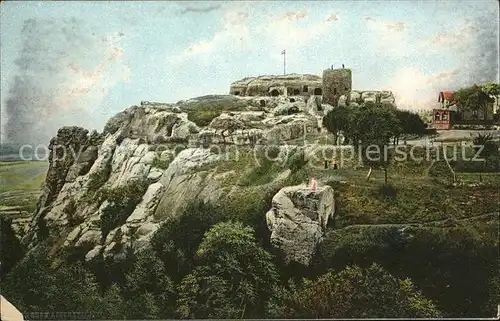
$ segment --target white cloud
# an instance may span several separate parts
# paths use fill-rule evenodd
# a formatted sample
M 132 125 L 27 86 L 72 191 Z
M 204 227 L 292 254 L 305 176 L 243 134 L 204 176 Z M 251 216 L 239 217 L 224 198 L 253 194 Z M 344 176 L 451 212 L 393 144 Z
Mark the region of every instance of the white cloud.
M 410 54 L 413 49 L 413 46 L 409 40 L 408 35 L 409 26 L 405 22 L 399 21 L 385 21 L 369 16 L 364 18 L 364 24 L 366 28 L 368 39 L 372 39 L 378 50 L 386 54 L 398 56 L 402 56 Z
M 222 19 L 223 25 L 222 29 L 218 31 L 209 39 L 204 39 L 192 44 L 177 55 L 167 57 L 167 64 L 172 67 L 177 67 L 183 63 L 193 58 L 205 57 L 205 60 L 199 60 L 202 62 L 208 62 L 208 58 L 214 58 L 213 53 L 221 50 L 225 51 L 230 50 L 240 50 L 246 47 L 245 40 L 249 38 L 250 30 L 248 24 L 248 12 L 228 10 L 225 13 Z
M 471 21 L 466 19 L 462 22 L 457 24 L 455 28 L 446 30 L 438 33 L 422 41 L 419 48 L 429 53 L 439 53 L 445 51 L 465 51 L 475 40 L 480 29 Z
M 444 72 L 433 73 L 429 73 L 413 67 L 408 67 L 400 70 L 388 83 L 386 87 L 390 89 L 394 94 L 396 98 L 396 103 L 400 109 L 429 109 L 437 107 L 437 99 L 439 91 L 454 90 L 450 85 L 454 83 L 459 74 L 458 70 L 452 70 Z
M 289 12 L 284 15 L 278 16 L 271 15 L 267 23 L 257 24 L 252 25 L 251 17 L 248 11 L 243 11 L 233 8 L 227 9 L 222 19 L 223 27 L 218 31 L 209 39 L 204 39 L 190 45 L 179 54 L 167 57 L 167 64 L 171 67 L 178 67 L 189 60 L 197 57 L 197 63 L 209 63 L 228 52 L 251 50 L 260 47 L 265 43 L 266 48 L 274 48 L 269 50 L 273 52 L 284 48 L 291 49 L 297 49 L 302 47 L 326 33 L 332 25 L 340 19 L 336 14 L 328 14 L 323 20 L 310 24 L 307 10 L 301 10 L 294 12 Z M 305 24 L 303 27 L 298 24 Z
M 287 47 L 297 49 L 304 46 L 325 34 L 338 19 L 338 16 L 333 14 L 328 15 L 323 19 L 318 22 L 307 24 L 301 27 L 300 23 L 305 22 L 309 22 L 307 12 L 308 11 L 302 10 L 297 12 L 290 12 L 278 19 L 272 17 L 262 32 L 270 42 L 272 45 L 283 48 Z

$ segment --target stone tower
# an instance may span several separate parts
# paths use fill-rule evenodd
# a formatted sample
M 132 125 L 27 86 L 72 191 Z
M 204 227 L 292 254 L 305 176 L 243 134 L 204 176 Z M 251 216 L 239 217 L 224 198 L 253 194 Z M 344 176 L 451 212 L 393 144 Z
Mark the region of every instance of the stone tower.
M 352 74 L 350 69 L 330 69 L 324 70 L 322 79 L 323 83 L 323 102 L 331 105 L 336 107 L 340 96 L 349 94 L 352 88 Z

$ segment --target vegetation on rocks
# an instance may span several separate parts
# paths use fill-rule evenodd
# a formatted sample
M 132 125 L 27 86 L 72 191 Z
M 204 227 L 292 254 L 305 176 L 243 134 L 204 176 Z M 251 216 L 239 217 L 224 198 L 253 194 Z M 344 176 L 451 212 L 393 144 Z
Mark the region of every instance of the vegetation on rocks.
M 153 226 L 150 247 L 131 246 L 124 242 L 118 245 L 121 251 L 116 256 L 107 256 L 105 251 L 86 261 L 87 250 L 69 247 L 54 254 L 58 244 L 66 239 L 51 234 L 49 217 L 38 216 L 36 247 L 27 252 L 16 237 L 11 220 L 1 216 L 2 248 L 2 293 L 22 311 L 71 311 L 94 312 L 97 319 L 261 318 L 333 318 L 399 317 L 416 318 L 445 317 L 490 317 L 495 314 L 500 295 L 500 276 L 498 270 L 498 187 L 500 177 L 495 173 L 459 171 L 464 159 L 447 163 L 442 160 L 427 159 L 364 164 L 385 169 L 385 173 L 375 170 L 368 181 L 365 172 L 348 163 L 336 169 L 322 165 L 334 156 L 327 152 L 322 158 L 305 152 L 308 147 L 288 149 L 287 158 L 280 159 L 286 147 L 251 150 L 247 148 L 233 149 L 226 146 L 217 151 L 222 160 L 211 162 L 214 153 L 189 154 L 194 158 L 185 160 L 192 168 L 174 173 L 180 184 L 193 177 L 201 184 L 208 178 L 223 180 L 215 202 L 201 201 L 210 198 L 197 193 L 177 211 L 168 206 L 160 207 L 141 228 Z M 273 206 L 273 198 L 283 187 L 308 182 L 314 176 L 320 189 L 330 185 L 327 203 L 328 224 L 321 225 L 321 243 L 315 243 L 309 266 L 286 262 L 271 238 L 267 213 Z M 104 170 L 90 175 L 83 200 L 92 202 L 77 204 L 64 198 L 62 213 L 71 227 L 80 223 L 78 214 L 83 214 L 89 205 L 100 215 L 98 238 L 105 239 L 111 231 L 123 225 L 144 197 L 144 207 L 153 206 L 144 196 L 149 184 L 145 179 L 108 182 L 111 170 L 109 163 Z M 378 104 L 353 110 L 351 105 L 341 112 L 328 114 L 324 124 L 335 136 L 341 133 L 364 146 L 368 144 L 384 145 L 399 135 L 420 134 L 422 126 L 412 113 L 400 113 Z M 227 97 L 221 100 L 210 96 L 183 103 L 187 113 L 206 123 L 210 117 L 225 110 L 227 104 L 232 104 L 231 110 L 251 107 L 251 100 Z M 167 169 L 171 159 L 156 157 L 151 167 Z M 487 159 L 498 159 L 498 150 L 491 146 L 481 154 Z M 149 172 L 149 163 L 137 167 L 145 178 Z M 488 137 L 476 137 L 493 146 Z M 136 222 L 127 225 L 127 231 L 134 230 Z M 184 189 L 171 197 L 184 197 Z M 417 148 L 414 152 L 420 156 L 426 152 Z M 136 177 L 135 167 L 128 178 Z M 291 202 L 299 198 L 286 198 Z
M 174 157 L 172 155 L 166 154 L 168 155 L 163 154 L 162 155 L 158 155 L 155 157 L 151 166 L 154 167 L 161 169 L 168 169 L 168 168 Z
M 130 216 L 137 205 L 141 200 L 148 186 L 146 182 L 140 180 L 136 180 L 126 185 L 101 191 L 99 197 L 103 201 L 105 200 L 110 204 L 104 208 L 99 223 L 103 237 L 106 237 L 111 230 L 125 223 L 126 219 Z

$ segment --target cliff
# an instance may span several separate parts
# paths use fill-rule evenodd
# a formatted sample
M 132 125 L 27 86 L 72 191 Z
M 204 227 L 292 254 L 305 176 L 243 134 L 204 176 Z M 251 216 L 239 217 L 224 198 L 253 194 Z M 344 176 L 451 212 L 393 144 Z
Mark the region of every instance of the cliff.
M 317 134 L 322 115 L 329 110 L 329 106 L 322 105 L 320 100 L 298 99 L 292 103 L 286 97 L 262 97 L 206 96 L 171 104 L 142 102 L 141 106 L 133 106 L 114 116 L 106 123 L 103 133 L 91 132 L 79 127 L 63 127 L 50 143 L 50 164 L 42 193 L 27 232 L 21 241 L 32 250 L 47 239 L 53 245 L 52 254 L 68 248 L 77 249 L 89 261 L 99 256 L 110 257 L 122 256 L 128 247 L 137 251 L 149 246 L 149 240 L 161 224 L 170 217 L 179 215 L 189 202 L 195 200 L 218 202 L 266 190 L 277 190 L 289 184 L 290 168 L 276 166 L 272 173 L 265 174 L 261 183 L 245 182 L 245 176 L 251 175 L 263 160 L 258 156 L 267 152 L 264 147 L 279 143 L 278 152 L 293 153 L 299 152 L 305 136 Z

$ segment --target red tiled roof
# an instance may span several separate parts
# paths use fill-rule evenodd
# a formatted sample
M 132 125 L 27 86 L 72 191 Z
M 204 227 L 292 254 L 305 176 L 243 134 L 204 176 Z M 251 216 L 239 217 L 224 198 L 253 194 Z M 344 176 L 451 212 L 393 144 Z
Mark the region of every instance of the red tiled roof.
M 454 101 L 454 94 L 456 93 L 452 92 L 447 91 L 443 92 L 444 99 L 450 101 Z

